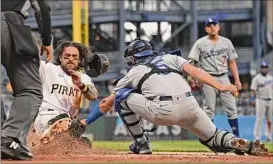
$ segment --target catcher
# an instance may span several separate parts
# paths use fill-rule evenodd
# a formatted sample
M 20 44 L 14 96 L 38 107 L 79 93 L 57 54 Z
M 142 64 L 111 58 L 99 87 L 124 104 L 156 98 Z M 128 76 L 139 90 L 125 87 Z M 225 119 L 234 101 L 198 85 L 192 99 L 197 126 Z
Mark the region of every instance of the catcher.
M 143 130 L 140 119 L 142 118 L 156 125 L 165 125 L 163 126 L 178 125 L 196 135 L 201 143 L 216 153 L 221 152 L 225 153 L 239 150 L 245 152 L 250 155 L 262 156 L 267 154 L 268 150 L 265 145 L 257 141 L 249 141 L 245 139 L 237 137 L 231 133 L 226 131 L 217 129 L 203 110 L 199 106 L 192 93 L 190 87 L 182 74 L 187 74 L 221 91 L 227 91 L 233 94 L 239 90 L 232 84 L 227 85 L 221 84 L 208 74 L 200 69 L 193 66 L 185 59 L 181 57 L 168 54 L 164 55 L 155 55 L 150 44 L 146 41 L 140 40 L 136 40 L 127 46 L 123 55 L 124 60 L 131 68 L 125 76 L 119 80 L 112 94 L 101 101 L 99 107 L 100 112 L 107 112 L 114 105 L 116 110 L 119 114 L 128 130 L 134 139 L 134 143 L 128 147 L 133 153 L 140 154 L 151 154 L 152 152 L 149 141 Z M 84 121 L 88 122 L 89 118 Z
M 91 54 L 87 47 L 80 43 L 69 41 L 63 41 L 58 43 L 54 56 L 55 56 L 55 64 L 51 63 L 40 62 L 40 75 L 42 80 L 43 90 L 43 100 L 34 123 L 34 127 L 35 131 L 40 137 L 41 142 L 45 144 L 50 142 L 54 137 L 57 134 L 68 130 L 71 135 L 75 137 L 86 141 L 86 138 L 83 138 L 82 135 L 86 128 L 79 123 L 78 112 L 80 107 L 80 103 L 83 96 L 89 100 L 97 100 L 98 92 L 90 77 L 95 77 L 107 71 L 109 63 L 108 59 L 104 55 Z M 86 74 L 79 71 L 84 68 Z

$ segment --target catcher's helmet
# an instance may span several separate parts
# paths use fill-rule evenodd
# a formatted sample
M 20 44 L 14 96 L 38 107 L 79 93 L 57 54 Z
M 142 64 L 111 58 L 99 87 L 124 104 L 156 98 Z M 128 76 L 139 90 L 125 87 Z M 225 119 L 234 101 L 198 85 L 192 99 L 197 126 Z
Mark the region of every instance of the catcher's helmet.
M 96 77 L 104 73 L 108 70 L 109 64 L 109 60 L 105 55 L 99 54 L 94 54 L 93 56 L 88 63 L 85 68 L 85 71 L 88 76 L 92 77 Z
M 152 47 L 150 43 L 144 40 L 136 40 L 132 42 L 125 48 L 123 56 L 125 62 L 129 65 L 133 65 L 137 59 L 138 59 L 149 56 L 153 55 L 153 52 Z

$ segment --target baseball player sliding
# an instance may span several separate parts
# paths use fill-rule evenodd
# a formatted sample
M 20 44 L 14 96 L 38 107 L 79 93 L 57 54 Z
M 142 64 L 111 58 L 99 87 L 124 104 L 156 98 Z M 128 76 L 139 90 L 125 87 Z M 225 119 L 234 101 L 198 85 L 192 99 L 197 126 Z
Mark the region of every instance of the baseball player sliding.
M 188 57 L 191 62 L 195 64 L 199 63 L 200 67 L 214 78 L 214 79 L 223 84 L 231 84 L 228 75 L 228 68 L 230 68 L 232 74 L 235 80 L 235 85 L 239 91 L 241 88 L 241 83 L 239 77 L 236 61 L 235 61 L 238 57 L 238 56 L 232 43 L 229 39 L 219 35 L 218 33 L 220 29 L 219 22 L 215 19 L 209 18 L 205 23 L 205 30 L 208 35 L 201 38 L 196 41 L 193 46 L 190 52 Z M 215 110 L 217 97 L 219 97 L 222 103 L 226 109 L 227 117 L 228 115 L 228 121 L 232 129 L 233 133 L 237 136 L 239 136 L 238 120 L 236 104 L 235 97 L 228 92 L 224 91 L 220 91 L 209 85 L 205 84 L 201 86 L 204 96 L 204 110 L 211 120 L 213 121 Z
M 261 138 L 261 130 L 262 122 L 266 117 L 267 124 L 267 128 L 266 132 L 267 141 L 271 141 L 272 139 L 272 128 L 271 123 L 272 125 L 273 95 L 273 76 L 268 73 L 269 71 L 269 67 L 267 63 L 263 62 L 260 67 L 260 73 L 255 76 L 252 80 L 250 90 L 251 88 L 251 96 L 250 98 L 251 104 L 256 106 L 256 121 L 254 129 L 254 135 L 255 139 L 260 140 Z M 256 104 L 255 101 L 255 96 L 256 98 Z
M 269 150 L 262 144 L 258 141 L 250 141 L 240 138 L 229 132 L 217 129 L 203 110 L 199 106 L 192 93 L 189 85 L 186 80 L 182 75 L 187 74 L 222 92 L 228 92 L 235 93 L 239 90 L 232 84 L 223 84 L 201 69 L 194 67 L 185 59 L 176 55 L 154 53 L 149 42 L 141 40 L 135 40 L 127 46 L 123 55 L 124 60 L 131 68 L 123 78 L 119 80 L 112 94 L 101 101 L 98 108 L 93 109 L 97 115 L 97 116 L 110 110 L 113 104 L 118 112 L 128 130 L 131 134 L 135 141 L 129 148 L 133 153 L 140 154 L 151 154 L 152 150 L 141 125 L 141 118 L 142 118 L 156 125 L 162 125 L 166 126 L 177 125 L 193 133 L 199 137 L 201 143 L 215 152 L 226 152 L 238 150 L 245 152 L 251 155 L 263 155 Z M 87 118 L 86 122 L 89 122 Z
M 94 100 L 97 98 L 98 92 L 91 79 L 87 74 L 90 73 L 96 72 L 90 67 L 90 63 L 97 61 L 98 56 L 94 55 L 92 56 L 87 47 L 80 43 L 69 41 L 65 41 L 63 42 L 59 42 L 55 51 L 56 64 L 41 61 L 40 66 L 40 75 L 42 80 L 43 90 L 43 100 L 34 123 L 34 128 L 36 132 L 40 137 L 42 143 L 47 143 L 51 141 L 55 134 L 66 131 L 69 129 L 76 130 L 72 128 L 81 128 L 83 134 L 85 126 L 81 127 L 74 127 L 78 126 L 77 119 L 73 120 L 70 119 L 77 116 L 82 97 L 84 97 L 89 100 Z M 81 69 L 85 69 L 87 73 L 86 74 L 79 71 Z M 97 65 L 93 63 L 93 65 Z

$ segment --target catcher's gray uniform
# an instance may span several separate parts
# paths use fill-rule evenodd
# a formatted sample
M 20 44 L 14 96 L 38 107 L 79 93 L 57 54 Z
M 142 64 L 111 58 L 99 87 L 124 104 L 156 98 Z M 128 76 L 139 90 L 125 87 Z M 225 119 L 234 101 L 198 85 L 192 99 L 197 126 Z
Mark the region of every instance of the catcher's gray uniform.
M 255 91 L 256 93 L 256 121 L 254 131 L 254 135 L 255 139 L 260 139 L 261 137 L 261 130 L 262 122 L 266 116 L 266 120 L 272 122 L 273 98 L 273 76 L 269 74 L 268 73 L 265 77 L 260 73 L 259 73 L 252 79 L 251 86 L 251 90 Z M 272 130 L 269 130 L 269 132 L 267 132 L 266 137 L 271 140 L 272 140 Z
M 191 50 L 189 54 L 188 58 L 199 63 L 201 68 L 211 75 L 222 84 L 231 84 L 227 74 L 228 70 L 228 60 L 237 59 L 238 56 L 233 45 L 229 39 L 221 36 L 219 36 L 219 40 L 215 43 L 212 42 L 208 37 L 209 36 L 204 36 L 196 41 Z M 202 88 L 204 95 L 204 109 L 208 116 L 212 119 L 214 118 L 214 115 L 216 104 L 217 95 L 219 97 L 222 103 L 226 108 L 227 115 L 229 119 L 237 119 L 237 111 L 235 99 L 231 93 L 227 92 L 220 92 L 213 88 L 205 84 L 204 84 Z
M 191 89 L 185 78 L 178 74 L 173 72 L 165 74 L 153 74 L 146 80 L 144 82 L 141 88 L 142 94 L 132 92 L 123 104 L 123 109 L 121 110 L 121 114 L 133 136 L 138 136 L 143 133 L 142 129 L 140 127 L 140 116 L 146 120 L 158 125 L 163 125 L 167 126 L 174 125 L 178 125 L 192 132 L 204 141 L 214 138 L 213 137 L 216 133 L 216 127 L 210 120 L 205 113 L 199 106 L 191 92 Z M 138 65 L 132 67 L 128 73 L 119 81 L 114 90 L 116 93 L 119 89 L 126 88 L 131 88 L 136 89 L 142 77 L 152 69 L 144 65 Z M 180 71 L 188 61 L 181 57 L 167 54 L 168 55 L 158 56 L 151 61 L 159 68 L 164 68 L 168 67 Z M 219 135 L 213 141 L 217 145 L 221 140 L 225 141 L 232 136 L 228 135 L 222 135 L 226 132 L 219 131 Z M 136 137 L 136 140 L 140 140 L 144 138 Z

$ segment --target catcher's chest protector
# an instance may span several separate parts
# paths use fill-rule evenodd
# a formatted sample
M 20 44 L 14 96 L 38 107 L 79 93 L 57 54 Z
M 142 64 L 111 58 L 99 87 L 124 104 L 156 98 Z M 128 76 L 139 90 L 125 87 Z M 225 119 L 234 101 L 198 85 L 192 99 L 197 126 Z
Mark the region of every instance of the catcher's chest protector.
M 160 74 L 160 73 L 165 74 L 169 74 L 167 73 L 173 72 L 178 74 L 182 76 L 183 76 L 182 73 L 182 72 L 176 70 L 168 67 L 166 68 L 161 69 L 156 66 L 155 64 L 149 63 L 150 64 L 145 64 L 145 66 L 147 66 L 151 68 L 152 68 L 150 72 L 146 73 L 141 79 L 138 84 L 137 91 L 139 93 L 143 92 L 141 90 L 141 88 L 145 80 L 147 80 L 151 75 L 155 73 Z

